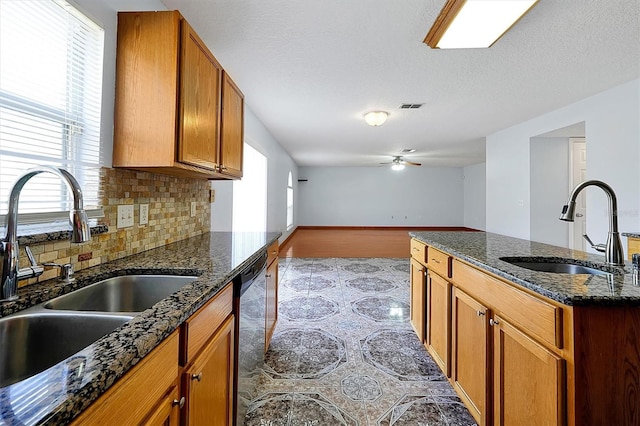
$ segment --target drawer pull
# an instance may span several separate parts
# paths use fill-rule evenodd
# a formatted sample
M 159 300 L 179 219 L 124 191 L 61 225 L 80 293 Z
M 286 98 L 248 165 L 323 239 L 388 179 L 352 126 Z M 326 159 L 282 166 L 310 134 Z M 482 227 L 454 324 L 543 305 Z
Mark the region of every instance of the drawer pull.
M 419 248 L 415 247 L 413 247 L 412 250 L 415 251 L 419 251 Z
M 500 324 L 498 320 L 492 319 L 490 319 L 490 324 L 491 326 L 495 326 Z
M 194 380 L 198 380 L 196 381 L 200 382 L 202 378 L 202 372 L 201 372 L 197 374 L 192 374 L 191 379 Z
M 265 276 L 266 278 L 270 278 L 273 276 L 270 274 L 266 274 Z
M 172 402 L 172 406 L 179 406 L 180 410 L 181 409 L 184 407 L 185 403 L 185 398 L 184 396 L 179 399 L 181 400 L 177 400 L 175 398 Z
M 432 261 L 438 264 L 440 263 L 440 261 L 434 258 L 432 258 Z
M 481 311 L 477 311 L 477 314 L 480 318 L 480 316 L 484 316 L 485 314 L 485 312 Z

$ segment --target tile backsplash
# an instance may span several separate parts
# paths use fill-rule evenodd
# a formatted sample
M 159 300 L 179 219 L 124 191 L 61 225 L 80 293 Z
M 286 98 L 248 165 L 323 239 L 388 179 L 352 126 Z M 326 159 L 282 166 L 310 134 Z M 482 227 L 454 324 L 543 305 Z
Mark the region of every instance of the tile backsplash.
M 100 200 L 105 215 L 97 222 L 108 226 L 108 232 L 93 236 L 90 242 L 79 244 L 73 244 L 68 240 L 48 241 L 29 245 L 37 262 L 72 263 L 76 271 L 151 249 L 204 233 L 210 230 L 210 209 L 209 199 L 210 183 L 205 180 L 169 176 L 160 174 L 122 169 L 105 168 L 100 171 Z M 118 205 L 134 205 L 134 226 L 117 229 L 117 215 Z M 57 277 L 58 268 L 47 268 L 40 278 L 20 282 L 20 286 Z M 144 226 L 139 224 L 140 204 L 148 204 L 148 223 Z M 21 246 L 20 267 L 27 266 L 28 262 Z M 196 214 L 192 218 L 191 209 L 192 202 L 196 202 Z

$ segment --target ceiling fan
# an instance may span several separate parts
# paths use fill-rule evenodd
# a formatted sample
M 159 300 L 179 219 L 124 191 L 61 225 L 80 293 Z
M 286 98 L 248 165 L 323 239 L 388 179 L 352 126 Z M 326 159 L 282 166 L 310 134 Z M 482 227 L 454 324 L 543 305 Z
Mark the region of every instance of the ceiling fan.
M 414 166 L 421 166 L 422 164 L 420 163 L 404 160 L 402 156 L 393 156 L 393 158 L 391 162 L 384 162 L 379 164 L 384 165 L 392 164 L 391 165 L 393 170 L 400 170 L 404 169 L 405 165 Z

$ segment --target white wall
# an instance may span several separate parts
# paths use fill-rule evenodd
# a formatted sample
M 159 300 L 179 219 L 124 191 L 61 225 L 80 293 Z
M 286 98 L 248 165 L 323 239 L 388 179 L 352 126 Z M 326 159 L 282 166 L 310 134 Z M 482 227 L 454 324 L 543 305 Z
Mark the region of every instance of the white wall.
M 271 135 L 249 107 L 245 105 L 245 142 L 267 157 L 267 231 L 283 232 L 280 242 L 287 238 L 290 233 L 294 230 L 297 223 L 298 209 L 299 204 L 296 199 L 298 195 L 298 167 L 288 154 Z M 233 189 L 232 182 L 220 182 L 212 182 L 212 187 L 216 192 L 216 199 L 212 206 L 212 231 L 231 231 L 232 221 Z M 286 191 L 289 170 L 292 172 L 294 192 L 294 227 L 290 230 L 286 231 Z
M 569 155 L 569 138 L 531 138 L 530 143 L 530 219 L 530 240 L 537 241 L 563 247 L 569 247 L 569 223 L 558 220 L 562 206 L 566 203 L 569 192 L 569 176 L 570 172 Z
M 635 80 L 488 136 L 486 140 L 487 175 L 487 231 L 530 239 L 530 158 L 529 139 L 534 136 L 584 121 L 586 128 L 587 152 L 587 175 L 589 179 L 600 179 L 613 186 L 618 198 L 620 231 L 637 231 L 640 227 L 639 209 L 640 205 L 640 111 L 640 80 Z M 587 200 L 587 229 L 594 242 L 604 242 L 608 230 L 607 211 L 607 199 L 600 189 L 589 189 Z
M 486 229 L 486 163 L 464 167 L 463 173 L 464 177 L 464 226 L 470 228 L 481 230 Z
M 464 206 L 462 168 L 437 168 L 436 167 L 407 167 L 402 171 L 396 172 L 387 167 L 300 167 L 300 177 L 308 179 L 308 182 L 301 182 L 299 186 L 300 191 L 298 224 L 302 226 L 463 226 L 464 221 L 463 212 Z

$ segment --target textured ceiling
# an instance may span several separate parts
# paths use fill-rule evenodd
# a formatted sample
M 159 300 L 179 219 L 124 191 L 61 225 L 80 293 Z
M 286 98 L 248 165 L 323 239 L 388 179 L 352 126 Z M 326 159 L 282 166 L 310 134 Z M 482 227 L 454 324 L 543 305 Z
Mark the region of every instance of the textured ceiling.
M 162 0 L 168 9 L 180 10 L 246 95 L 246 103 L 299 165 L 374 165 L 405 148 L 416 148 L 416 152 L 406 157 L 428 165 L 461 166 L 484 161 L 484 137 L 499 130 L 584 98 L 640 76 L 640 4 L 638 0 L 542 0 L 508 33 L 490 49 L 450 50 L 431 50 L 422 41 L 445 0 Z M 390 117 L 383 126 L 375 128 L 365 125 L 362 114 L 373 109 L 390 111 Z M 399 110 L 400 103 L 425 103 L 419 110 Z

